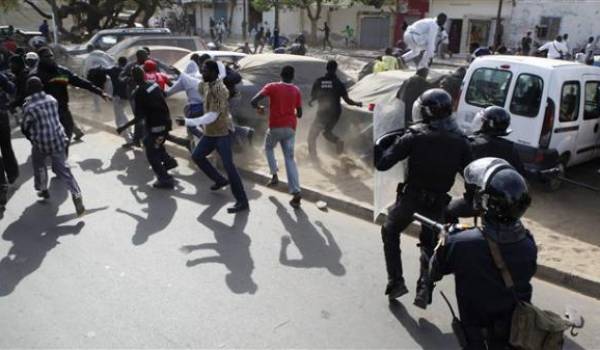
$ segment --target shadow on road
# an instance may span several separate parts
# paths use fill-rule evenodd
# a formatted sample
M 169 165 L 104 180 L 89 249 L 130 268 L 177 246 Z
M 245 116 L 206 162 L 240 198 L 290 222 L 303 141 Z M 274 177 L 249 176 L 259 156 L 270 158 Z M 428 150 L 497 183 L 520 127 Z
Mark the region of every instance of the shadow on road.
M 421 347 L 423 349 L 460 349 L 455 337 L 452 333 L 445 334 L 434 324 L 423 318 L 416 320 L 409 314 L 404 305 L 396 300 L 392 300 L 389 304 L 389 308 L 391 312 L 410 335 Z
M 235 215 L 233 225 L 229 226 L 213 218 L 226 202 L 221 201 L 220 205 L 216 204 L 211 205 L 200 214 L 198 221 L 214 232 L 215 239 L 215 243 L 204 243 L 196 245 L 188 245 L 181 248 L 182 252 L 189 254 L 195 251 L 208 250 L 214 252 L 216 255 L 209 256 L 188 260 L 185 266 L 192 267 L 207 263 L 221 263 L 230 271 L 225 277 L 226 284 L 233 293 L 240 294 L 255 294 L 258 289 L 258 287 L 252 278 L 252 273 L 254 269 L 254 263 L 250 251 L 251 238 L 244 231 L 248 221 L 249 211 Z
M 41 265 L 47 253 L 59 244 L 58 238 L 67 235 L 75 235 L 80 233 L 85 224 L 83 220 L 71 225 L 63 224 L 78 217 L 74 214 L 56 216 L 60 207 L 69 197 L 69 193 L 65 186 L 57 180 L 52 180 L 51 185 L 51 198 L 45 203 L 37 202 L 26 208 L 18 220 L 10 224 L 2 234 L 4 240 L 12 242 L 12 246 L 5 257 L 0 260 L 0 296 L 5 296 L 11 294 L 19 283 L 27 276 L 37 270 Z M 100 208 L 87 210 L 87 214 L 106 209 Z
M 172 220 L 177 209 L 177 201 L 170 195 L 170 191 L 159 190 L 148 186 L 144 186 L 137 189 L 130 187 L 130 191 L 138 204 L 147 204 L 146 208 L 142 209 L 147 215 L 141 215 L 119 208 L 116 209 L 117 212 L 127 215 L 137 221 L 135 232 L 132 238 L 133 245 L 140 245 L 146 243 L 151 235 L 158 233 L 164 230 Z M 145 193 L 144 197 L 140 196 L 140 192 Z
M 325 268 L 332 274 L 336 276 L 343 276 L 346 272 L 345 268 L 340 261 L 341 260 L 342 252 L 330 231 L 319 220 L 315 223 L 321 230 L 325 238 L 321 234 L 310 221 L 305 212 L 301 209 L 294 210 L 296 217 L 295 221 L 289 213 L 289 212 L 277 198 L 270 196 L 269 199 L 277 208 L 276 212 L 290 236 L 283 236 L 281 240 L 280 263 L 286 266 L 301 268 Z M 296 245 L 302 256 L 302 259 L 290 259 L 287 253 L 287 249 L 292 242 Z

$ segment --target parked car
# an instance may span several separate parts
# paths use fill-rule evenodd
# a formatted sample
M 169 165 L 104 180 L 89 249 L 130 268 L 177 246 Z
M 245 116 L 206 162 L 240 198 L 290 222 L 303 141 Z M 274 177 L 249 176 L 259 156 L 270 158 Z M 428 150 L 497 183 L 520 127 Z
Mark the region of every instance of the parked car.
M 223 62 L 225 64 L 236 64 L 241 60 L 249 55 L 243 53 L 231 51 L 223 51 L 203 50 L 195 51 L 193 50 L 173 64 L 174 67 L 181 71 L 184 71 L 192 55 L 196 54 L 200 56 L 207 54 L 213 59 Z
M 85 43 L 79 45 L 69 46 L 66 47 L 66 51 L 71 55 L 77 55 L 97 50 L 106 51 L 118 43 L 127 38 L 136 36 L 170 36 L 172 32 L 167 28 L 120 28 L 116 29 L 110 29 L 100 30 Z
M 13 28 L 13 32 L 12 35 L 15 40 L 19 46 L 24 47 L 28 47 L 35 48 L 34 41 L 38 41 L 45 42 L 46 40 L 42 35 L 42 33 L 38 31 L 22 30 L 24 29 Z M 0 26 L 0 40 L 2 40 L 10 35 L 10 26 Z
M 515 143 L 527 168 L 532 171 L 541 170 L 555 166 L 557 161 L 561 170 L 597 158 L 600 154 L 600 68 L 574 62 L 541 58 L 517 56 L 487 56 L 475 60 L 469 68 L 465 77 L 458 107 L 457 118 L 460 126 L 467 132 L 471 131 L 470 127 L 476 113 L 481 109 L 491 105 L 505 107 L 512 115 L 511 127 L 512 133 L 506 137 Z

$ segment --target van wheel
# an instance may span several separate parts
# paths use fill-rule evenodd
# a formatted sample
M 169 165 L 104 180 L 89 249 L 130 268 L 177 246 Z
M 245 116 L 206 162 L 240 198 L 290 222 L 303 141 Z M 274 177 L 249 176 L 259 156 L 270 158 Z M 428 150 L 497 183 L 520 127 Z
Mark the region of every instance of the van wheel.
M 565 176 L 566 162 L 565 160 L 561 160 L 557 167 L 559 170 L 558 174 L 555 176 L 553 176 L 547 181 L 546 186 L 547 191 L 551 192 L 555 192 L 559 190 L 562 185 L 563 181 L 559 179 L 559 177 L 563 177 Z

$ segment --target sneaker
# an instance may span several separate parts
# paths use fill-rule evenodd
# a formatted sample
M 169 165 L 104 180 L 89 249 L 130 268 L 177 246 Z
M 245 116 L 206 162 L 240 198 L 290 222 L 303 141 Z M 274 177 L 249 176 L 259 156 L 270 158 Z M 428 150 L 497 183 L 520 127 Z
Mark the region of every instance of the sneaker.
M 43 190 L 38 192 L 37 191 L 37 196 L 42 199 L 45 200 L 49 199 L 50 197 L 49 191 L 47 190 Z
M 72 196 L 72 198 L 76 211 L 77 216 L 80 217 L 85 214 L 85 208 L 83 204 L 82 197 L 81 195 L 77 196 Z
M 176 159 L 171 157 L 172 158 L 169 158 L 165 161 L 163 162 L 164 166 L 167 171 L 176 168 L 178 165 Z
M 239 202 L 236 202 L 233 206 L 227 209 L 227 212 L 231 214 L 233 214 L 249 210 L 249 206 L 248 202 L 243 203 Z
M 289 202 L 292 207 L 296 209 L 299 209 L 301 205 L 301 195 L 298 191 L 298 193 L 293 194 L 293 198 Z
M 157 181 L 152 184 L 153 189 L 154 188 L 159 189 L 173 189 L 175 186 L 174 181 Z
M 221 189 L 229 185 L 229 183 L 230 182 L 226 181 L 222 183 L 216 183 L 210 187 L 211 192 L 212 191 L 216 191 Z
M 271 187 L 278 185 L 279 181 L 278 179 L 278 175 L 277 174 L 273 174 L 271 179 L 266 183 L 266 186 Z
M 82 138 L 84 135 L 83 131 L 78 128 L 74 128 L 73 132 L 74 138 L 73 136 L 74 141 L 78 141 L 77 142 L 82 140 Z
M 387 297 L 391 300 L 392 300 L 396 299 L 408 293 L 409 292 L 404 282 L 390 281 L 387 286 L 386 289 L 385 294 L 389 296 Z

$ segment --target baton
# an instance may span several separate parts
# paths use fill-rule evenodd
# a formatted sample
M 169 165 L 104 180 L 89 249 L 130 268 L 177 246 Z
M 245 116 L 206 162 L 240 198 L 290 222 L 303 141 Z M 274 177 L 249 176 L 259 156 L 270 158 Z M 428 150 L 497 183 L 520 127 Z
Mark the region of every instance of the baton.
M 435 229 L 438 233 L 443 232 L 445 231 L 445 227 L 441 224 L 420 214 L 416 213 L 413 214 L 413 219 L 430 228 Z

